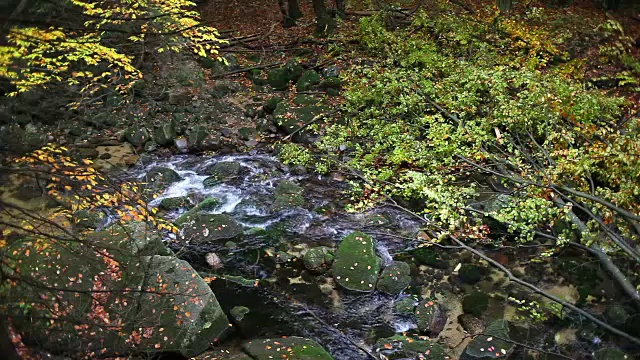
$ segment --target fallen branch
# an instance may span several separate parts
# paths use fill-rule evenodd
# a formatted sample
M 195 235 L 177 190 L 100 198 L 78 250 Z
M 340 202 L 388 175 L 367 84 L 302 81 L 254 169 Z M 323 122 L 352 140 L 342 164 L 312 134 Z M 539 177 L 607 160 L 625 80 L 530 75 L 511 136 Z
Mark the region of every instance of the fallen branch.
M 277 62 L 279 63 L 274 63 L 263 65 L 253 66 L 255 67 L 244 68 L 227 72 L 225 73 L 213 76 L 215 78 L 220 78 L 235 74 L 247 72 L 253 70 L 259 69 L 263 69 L 275 67 L 284 64 L 284 62 Z

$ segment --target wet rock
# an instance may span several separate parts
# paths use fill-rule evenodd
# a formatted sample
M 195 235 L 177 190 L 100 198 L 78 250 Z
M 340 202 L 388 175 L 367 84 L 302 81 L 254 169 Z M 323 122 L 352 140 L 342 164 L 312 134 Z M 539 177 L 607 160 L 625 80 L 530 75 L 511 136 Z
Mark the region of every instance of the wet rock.
M 383 355 L 388 359 L 417 359 L 440 360 L 444 360 L 448 358 L 443 347 L 434 341 L 420 337 L 397 335 L 391 337 L 379 339 L 375 345 L 376 353 Z
M 296 207 L 302 206 L 305 201 L 303 195 L 303 188 L 291 181 L 287 180 L 282 180 L 276 188 L 274 201 L 271 207 L 271 211 L 280 211 Z
M 468 314 L 462 314 L 458 317 L 458 321 L 465 331 L 470 334 L 479 334 L 484 331 L 485 327 L 481 320 L 472 315 Z
M 136 147 L 144 145 L 151 137 L 148 130 L 144 126 L 140 125 L 133 125 L 125 130 L 124 135 L 126 141 Z
M 311 89 L 316 84 L 320 83 L 321 79 L 320 75 L 316 71 L 312 70 L 306 70 L 302 75 L 297 81 L 296 86 L 297 91 L 307 91 Z
M 489 301 L 489 297 L 486 293 L 478 291 L 474 291 L 465 297 L 462 302 L 464 312 L 473 315 L 477 317 L 481 317 L 487 310 Z
M 322 73 L 325 78 L 335 77 L 339 77 L 340 73 L 341 70 L 339 66 L 333 65 L 323 69 Z
M 631 357 L 619 349 L 615 348 L 604 348 L 606 349 L 601 349 L 597 351 L 593 354 L 595 360 L 624 360 L 631 359 Z
M 320 273 L 328 270 L 331 266 L 334 260 L 333 252 L 331 248 L 323 246 L 308 249 L 303 258 L 305 268 L 311 271 Z
M 178 197 L 166 198 L 162 199 L 159 205 L 159 208 L 166 211 L 170 211 L 177 210 L 183 208 L 187 208 L 191 207 L 191 202 L 187 196 L 181 196 L 183 197 Z
M 287 337 L 271 339 L 265 339 L 253 340 L 243 344 L 243 350 L 256 360 L 268 360 L 285 358 L 289 359 L 304 360 L 333 360 L 333 358 L 324 348 L 314 341 L 306 338 L 291 336 L 293 337 Z
M 176 127 L 177 123 L 173 119 L 168 122 L 158 127 L 154 130 L 154 139 L 156 143 L 160 146 L 170 146 L 174 144 L 174 140 L 177 136 Z
M 250 309 L 244 306 L 235 306 L 237 307 L 233 307 L 230 311 L 230 315 L 232 319 L 236 322 L 241 322 L 245 316 L 249 313 L 250 313 Z
M 360 232 L 354 232 L 344 238 L 338 247 L 332 269 L 335 281 L 342 287 L 349 290 L 365 292 L 373 291 L 377 280 L 381 265 L 375 253 L 375 246 L 374 241 L 370 236 Z
M 411 282 L 410 271 L 410 267 L 406 262 L 394 261 L 384 268 L 378 280 L 376 287 L 379 291 L 391 294 L 398 294 L 408 286 Z
M 443 330 L 447 320 L 447 315 L 437 301 L 438 300 L 424 299 L 419 302 L 414 311 L 418 324 L 418 329 L 422 332 L 427 334 L 432 337 L 435 337 Z
M 180 216 L 180 217 L 173 222 L 177 225 L 180 225 L 188 220 L 192 217 L 200 212 L 212 211 L 216 209 L 220 206 L 220 201 L 216 198 L 211 197 L 205 199 L 199 203 L 194 207 Z
M 239 176 L 241 168 L 240 164 L 236 162 L 219 162 L 205 171 L 209 174 L 212 175 L 204 180 L 205 186 L 214 186 L 218 184 L 231 181 L 235 179 Z
M 155 190 L 160 190 L 165 188 L 171 184 L 180 180 L 181 179 L 178 173 L 173 170 L 169 168 L 163 167 L 155 167 L 150 169 L 145 176 L 145 181 L 148 187 Z
M 502 338 L 509 340 L 509 325 L 507 321 L 500 319 L 492 322 L 488 325 L 484 332 L 485 335 L 477 336 L 466 348 L 464 354 L 463 359 L 499 359 L 508 358 L 515 347 L 513 343 L 499 339 Z
M 473 285 L 479 282 L 483 278 L 484 274 L 484 269 L 478 266 L 469 264 L 463 264 L 458 272 L 458 276 L 461 281 L 465 283 Z
M 425 265 L 441 269 L 445 269 L 448 267 L 448 263 L 442 259 L 440 254 L 432 247 L 419 247 L 409 252 L 413 257 L 418 265 Z
M 373 213 L 375 214 L 370 214 L 366 217 L 365 222 L 367 226 L 388 226 L 391 224 L 391 220 L 386 216 L 382 214 L 377 214 Z
M 211 252 L 206 254 L 205 259 L 206 262 L 212 269 L 217 270 L 222 269 L 224 266 L 223 262 L 220 258 L 216 253 Z
M 414 314 L 414 310 L 416 306 L 416 301 L 412 298 L 409 297 L 395 302 L 394 306 L 394 310 L 399 314 L 404 315 L 412 315 Z
M 236 222 L 233 218 L 226 214 L 207 214 L 199 213 L 188 217 L 186 221 L 182 222 L 181 227 L 181 231 L 182 239 L 191 243 L 208 243 L 223 240 L 230 240 L 242 238 L 243 233 L 242 226 Z

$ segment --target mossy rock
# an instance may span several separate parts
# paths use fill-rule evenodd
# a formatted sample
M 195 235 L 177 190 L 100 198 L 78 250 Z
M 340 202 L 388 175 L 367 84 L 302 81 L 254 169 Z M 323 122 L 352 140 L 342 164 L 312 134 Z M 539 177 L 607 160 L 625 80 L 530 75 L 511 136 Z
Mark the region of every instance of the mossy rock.
M 398 294 L 408 286 L 411 282 L 410 271 L 410 267 L 406 262 L 395 261 L 384 268 L 378 280 L 376 287 L 378 290 L 390 294 Z
M 444 269 L 448 267 L 448 263 L 442 259 L 440 254 L 436 250 L 431 247 L 419 247 L 409 252 L 414 258 L 416 262 L 420 265 L 425 265 L 430 266 L 435 268 Z
M 177 225 L 180 225 L 188 220 L 192 217 L 201 212 L 205 212 L 212 211 L 216 209 L 220 206 L 220 201 L 216 198 L 211 197 L 203 200 L 194 207 L 188 211 L 184 213 L 177 219 L 173 222 Z
M 138 125 L 133 125 L 126 129 L 124 134 L 126 141 L 136 147 L 141 146 L 151 139 L 150 133 L 144 126 Z
M 223 162 L 218 162 L 205 171 L 212 176 L 205 179 L 205 186 L 213 186 L 222 183 L 230 181 L 236 179 L 240 175 L 241 167 L 240 163 L 234 162 Z
M 288 77 L 291 82 L 297 82 L 298 80 L 302 75 L 304 71 L 303 67 L 294 59 L 289 59 L 291 60 L 288 60 L 284 67 L 287 71 Z
M 241 322 L 246 314 L 250 313 L 250 309 L 244 306 L 236 306 L 231 309 L 229 313 L 232 319 L 238 322 Z
M 499 338 L 510 340 L 509 333 L 509 324 L 506 320 L 500 319 L 492 322 L 488 325 L 484 332 L 484 335 L 478 336 L 466 347 L 463 359 L 497 359 L 508 358 L 508 357 L 516 346 L 512 343 Z
M 392 221 L 390 220 L 388 216 L 380 214 L 370 214 L 366 217 L 365 222 L 367 226 L 387 226 L 391 225 Z
M 417 320 L 418 328 L 421 332 L 425 333 L 432 337 L 437 336 L 443 329 L 446 324 L 447 316 L 443 309 L 435 299 L 425 299 L 420 301 L 414 310 L 414 314 Z
M 474 291 L 465 297 L 462 302 L 463 310 L 465 313 L 473 315 L 476 317 L 481 317 L 487 310 L 489 302 L 489 297 L 486 293 L 478 291 Z
M 301 130 L 301 127 L 315 120 L 317 116 L 322 116 L 322 114 L 327 112 L 328 108 L 325 106 L 320 106 L 316 105 L 293 108 L 285 103 L 279 103 L 274 112 L 274 125 L 281 131 L 289 135 L 293 134 L 293 140 L 297 142 L 309 142 L 309 137 L 310 133 L 305 129 Z
M 117 243 L 108 244 L 108 256 L 96 256 L 105 244 L 94 242 L 92 247 L 67 244 L 63 247 L 56 244 L 50 244 L 46 251 L 39 251 L 24 242 L 12 250 L 16 251 L 18 268 L 21 273 L 32 274 L 42 287 L 37 290 L 19 285 L 14 290 L 19 291 L 26 303 L 36 302 L 42 306 L 32 306 L 29 311 L 33 317 L 16 317 L 13 324 L 19 332 L 28 331 L 30 339 L 37 342 L 40 349 L 47 351 L 63 352 L 71 358 L 81 358 L 77 352 L 103 342 L 111 351 L 123 354 L 137 353 L 156 354 L 171 349 L 186 357 L 192 357 L 208 349 L 213 338 L 221 338 L 228 329 L 228 320 L 209 287 L 187 262 L 171 256 L 151 256 L 131 255 L 128 249 L 119 248 Z M 97 321 L 96 314 L 101 319 L 108 319 L 114 323 L 129 324 L 128 328 L 121 331 L 105 331 L 102 320 Z M 105 289 L 103 302 L 95 309 L 95 286 Z M 150 327 L 165 330 L 151 332 L 143 336 L 133 329 Z M 52 316 L 63 316 L 77 321 L 59 322 L 50 321 Z M 45 290 L 56 288 L 63 284 L 69 291 Z M 157 291 L 165 288 L 172 290 L 165 293 Z M 134 336 L 138 338 L 134 345 L 130 340 Z M 104 274 L 113 274 L 115 269 L 119 275 L 111 276 Z M 25 311 L 16 307 L 12 311 Z M 134 297 L 131 289 L 137 289 Z
M 148 188 L 158 191 L 164 189 L 170 185 L 176 182 L 181 180 L 181 178 L 177 172 L 169 168 L 163 167 L 155 167 L 150 169 L 145 176 L 145 181 Z
M 270 97 L 263 105 L 263 109 L 264 109 L 266 113 L 270 114 L 274 112 L 275 111 L 278 104 L 282 102 L 282 98 L 278 97 Z
M 339 78 L 335 77 L 331 77 L 323 80 L 319 83 L 319 87 L 326 90 L 329 89 L 334 89 L 338 90 L 342 87 L 342 82 Z
M 282 338 L 253 340 L 243 344 L 243 350 L 256 360 L 288 359 L 291 360 L 333 360 L 333 357 L 320 345 L 316 342 L 312 340 L 300 337 L 284 337 Z
M 458 276 L 461 281 L 468 284 L 473 285 L 479 282 L 484 277 L 485 269 L 475 265 L 469 264 L 465 264 L 461 266 L 458 272 Z
M 381 265 L 375 252 L 375 247 L 374 240 L 368 235 L 361 232 L 354 232 L 343 239 L 336 252 L 336 257 L 333 264 L 333 273 L 336 283 L 346 289 L 354 291 L 368 292 L 373 291 L 377 280 Z
M 227 241 L 241 238 L 243 234 L 243 227 L 227 214 L 204 214 L 200 213 L 190 217 L 181 224 L 181 235 L 183 240 L 193 243 L 206 243 L 218 241 Z
M 162 199 L 159 205 L 159 208 L 166 211 L 171 211 L 180 209 L 185 208 L 189 208 L 192 206 L 190 201 L 187 196 L 183 196 L 179 197 L 175 197 L 167 198 Z
M 297 91 L 307 91 L 311 89 L 316 84 L 320 83 L 321 79 L 320 75 L 316 71 L 312 70 L 306 70 L 297 81 L 296 86 Z
M 376 352 L 380 353 L 388 359 L 406 359 L 410 358 L 430 360 L 442 360 L 449 359 L 443 347 L 435 342 L 431 340 L 420 337 L 397 335 L 391 337 L 379 339 L 375 345 Z
M 287 180 L 282 180 L 276 188 L 274 201 L 271 207 L 271 211 L 280 211 L 290 209 L 294 207 L 300 207 L 304 205 L 305 201 L 303 195 L 303 188 L 291 181 Z
M 266 82 L 275 90 L 286 90 L 288 87 L 291 80 L 289 76 L 289 73 L 287 69 L 283 67 L 279 67 L 281 68 L 276 68 L 269 71 L 267 77 Z
M 169 122 L 158 127 L 154 131 L 154 140 L 157 145 L 162 146 L 172 146 L 177 136 L 177 132 L 176 129 L 177 125 L 176 121 L 173 119 L 169 121 Z
M 303 257 L 304 266 L 308 270 L 315 272 L 324 272 L 328 270 L 331 266 L 334 260 L 333 250 L 331 248 L 324 246 L 319 246 L 308 250 Z
M 139 256 L 145 256 L 160 255 L 167 256 L 173 253 L 164 244 L 160 235 L 152 225 L 144 222 L 132 222 L 125 223 L 116 223 L 102 230 L 91 233 L 87 236 L 91 243 L 97 246 L 114 247 L 128 254 Z
M 317 100 L 314 96 L 303 94 L 301 94 L 294 97 L 293 102 L 296 105 L 301 106 L 314 105 L 318 103 L 318 98 Z
M 402 315 L 412 315 L 414 314 L 414 310 L 416 306 L 415 304 L 416 302 L 414 299 L 409 297 L 395 302 L 394 307 L 395 312 Z

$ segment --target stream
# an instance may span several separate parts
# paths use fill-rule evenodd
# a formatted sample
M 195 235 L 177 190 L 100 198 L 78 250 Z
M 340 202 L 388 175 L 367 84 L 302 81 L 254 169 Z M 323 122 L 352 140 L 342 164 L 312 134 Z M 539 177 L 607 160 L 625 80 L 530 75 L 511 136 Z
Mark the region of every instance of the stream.
M 216 276 L 210 285 L 236 330 L 220 345 L 237 349 L 239 344 L 252 339 L 286 336 L 303 336 L 317 341 L 337 360 L 381 358 L 385 349 L 376 348 L 376 341 L 399 334 L 413 336 L 425 335 L 425 328 L 416 321 L 420 299 L 438 299 L 445 314 L 439 326 L 435 319 L 428 325 L 439 330 L 431 331 L 456 359 L 469 343 L 468 332 L 481 330 L 492 318 L 522 322 L 522 333 L 511 333 L 517 340 L 542 343 L 558 330 L 547 325 L 533 324 L 501 295 L 515 291 L 500 272 L 476 263 L 462 253 L 430 250 L 435 260 L 427 266 L 415 256 L 416 236 L 420 229 L 419 221 L 395 208 L 379 207 L 364 213 L 351 213 L 344 210 L 349 201 L 345 194 L 348 184 L 341 178 L 307 173 L 301 168 L 290 169 L 271 156 L 258 154 L 237 154 L 221 156 L 175 156 L 168 159 L 152 161 L 133 170 L 129 175 L 143 181 L 149 171 L 159 167 L 171 169 L 180 176 L 149 204 L 157 208 L 166 199 L 186 196 L 193 205 L 214 197 L 219 201 L 218 206 L 205 211 L 211 214 L 227 214 L 242 226 L 243 237 L 230 241 L 184 241 L 179 234 L 168 246 L 204 276 Z M 347 291 L 337 284 L 331 271 L 315 272 L 306 268 L 302 257 L 308 250 L 321 246 L 335 249 L 343 238 L 356 230 L 374 237 L 376 254 L 383 266 L 402 260 L 410 265 L 411 279 L 407 288 L 394 295 L 379 291 L 363 292 Z M 276 209 L 273 205 L 282 182 L 293 183 L 302 189 L 303 203 Z M 231 164 L 233 175 L 206 187 L 213 167 Z M 555 283 L 550 290 L 564 297 L 575 296 L 576 288 Z M 184 214 L 186 208 L 159 212 L 167 219 L 174 221 Z M 575 319 L 566 316 L 561 331 L 575 334 Z M 532 266 L 531 276 L 543 276 L 545 268 Z M 240 317 L 228 316 L 240 308 L 245 309 Z M 401 302 L 415 310 L 399 311 Z M 469 317 L 477 302 L 482 310 Z M 510 266 L 516 266 L 520 255 L 512 257 Z M 391 353 L 390 359 L 410 358 Z M 472 299 L 463 305 L 464 297 Z M 589 346 L 602 346 L 599 342 Z

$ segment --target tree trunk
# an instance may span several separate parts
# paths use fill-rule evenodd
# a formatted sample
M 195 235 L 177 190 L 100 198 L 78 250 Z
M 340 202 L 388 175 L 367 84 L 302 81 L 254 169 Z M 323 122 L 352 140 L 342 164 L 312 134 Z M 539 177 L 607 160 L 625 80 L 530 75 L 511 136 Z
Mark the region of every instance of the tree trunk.
M 316 36 L 324 37 L 331 33 L 335 27 L 335 20 L 329 16 L 324 0 L 312 0 L 313 5 L 316 16 L 317 25 L 316 26 Z
M 20 360 L 20 359 L 12 342 L 8 331 L 9 327 L 8 321 L 4 315 L 0 315 L 0 353 L 4 355 L 3 359 L 10 360 Z
M 616 10 L 619 8 L 620 8 L 622 1 L 620 0 L 602 0 L 602 5 L 604 9 L 609 10 Z
M 287 6 L 285 5 L 284 0 L 278 0 L 278 4 L 283 18 L 283 27 L 286 28 L 297 26 L 296 25 L 295 19 L 291 18 L 287 10 Z M 292 0 L 290 0 L 289 3 L 290 4 Z
M 337 14 L 340 18 L 344 18 L 345 16 L 345 4 L 344 0 L 335 0 L 336 10 L 337 10 Z
M 509 11 L 512 10 L 513 6 L 513 0 L 496 0 L 496 2 L 500 11 L 504 13 Z
M 295 20 L 301 18 L 303 15 L 300 9 L 298 0 L 288 0 L 288 11 L 289 17 Z

